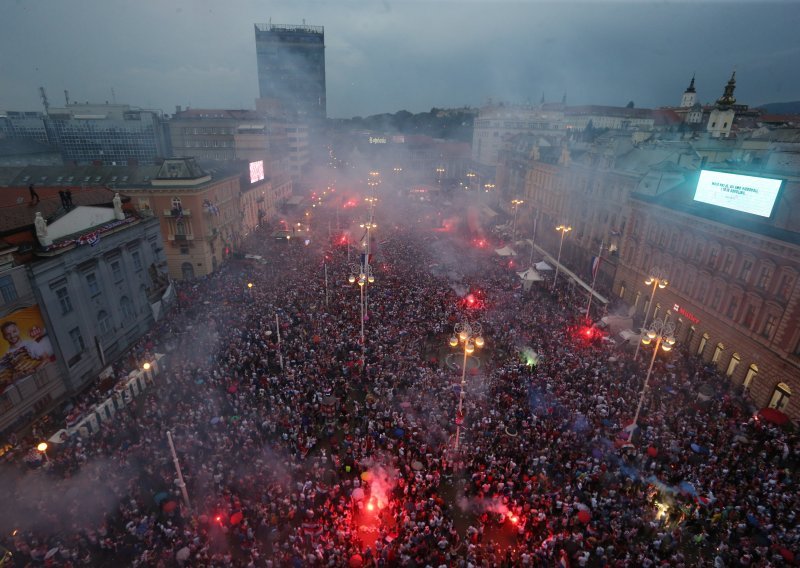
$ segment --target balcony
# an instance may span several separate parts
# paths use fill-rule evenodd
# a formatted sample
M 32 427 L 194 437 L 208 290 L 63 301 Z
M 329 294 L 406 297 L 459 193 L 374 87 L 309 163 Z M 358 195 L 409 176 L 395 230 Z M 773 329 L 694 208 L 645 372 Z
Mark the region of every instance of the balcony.
M 167 236 L 169 241 L 194 241 L 194 235 L 190 234 L 171 234 Z
M 176 218 L 181 216 L 186 217 L 191 217 L 191 209 L 181 209 L 183 210 L 175 209 L 163 209 L 163 216 L 166 218 Z

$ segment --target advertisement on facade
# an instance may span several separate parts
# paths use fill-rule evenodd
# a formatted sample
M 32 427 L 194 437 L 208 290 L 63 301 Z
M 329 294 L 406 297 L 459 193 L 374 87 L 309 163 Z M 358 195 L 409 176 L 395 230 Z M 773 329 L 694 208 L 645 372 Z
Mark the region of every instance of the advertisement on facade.
M 30 375 L 38 369 L 55 360 L 53 347 L 49 338 L 38 306 L 34 305 L 19 310 L 0 318 L 0 334 L 2 338 L 0 342 L 0 394 L 16 381 Z

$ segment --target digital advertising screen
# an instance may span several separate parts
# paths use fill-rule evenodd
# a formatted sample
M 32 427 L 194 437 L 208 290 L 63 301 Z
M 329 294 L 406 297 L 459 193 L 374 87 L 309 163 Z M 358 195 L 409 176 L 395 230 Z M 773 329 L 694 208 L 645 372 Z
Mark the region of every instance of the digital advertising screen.
M 263 160 L 261 160 L 254 162 L 249 163 L 250 183 L 254 183 L 263 180 L 265 177 L 264 171 Z
M 695 201 L 767 218 L 771 216 L 782 184 L 782 180 L 707 170 L 701 170 L 699 179 L 694 197 Z

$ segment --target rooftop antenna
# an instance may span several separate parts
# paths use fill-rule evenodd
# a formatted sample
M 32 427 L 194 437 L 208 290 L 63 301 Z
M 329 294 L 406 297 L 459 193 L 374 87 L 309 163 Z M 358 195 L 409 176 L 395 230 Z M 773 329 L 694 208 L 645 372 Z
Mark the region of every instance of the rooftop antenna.
M 65 89 L 64 92 L 66 106 L 69 106 L 70 102 L 69 97 L 69 93 L 67 89 Z
M 112 101 L 113 104 L 117 104 L 116 103 L 115 91 L 113 87 L 111 87 Z
M 39 87 L 40 96 L 46 113 L 50 112 L 49 111 L 49 101 L 48 101 L 45 89 L 42 85 L 41 87 Z

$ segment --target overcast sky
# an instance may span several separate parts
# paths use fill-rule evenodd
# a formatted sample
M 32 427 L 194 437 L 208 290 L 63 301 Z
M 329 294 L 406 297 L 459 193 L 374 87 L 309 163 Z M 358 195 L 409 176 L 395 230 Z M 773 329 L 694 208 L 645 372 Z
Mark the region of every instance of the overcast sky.
M 566 91 L 569 104 L 624 105 L 632 99 L 638 108 L 677 104 L 694 71 L 699 99 L 704 103 L 718 99 L 733 69 L 737 71 L 736 99 L 748 105 L 800 100 L 799 45 L 800 2 L 705 2 L 683 1 L 555 2 L 491 0 L 277 0 L 1 0 L 0 5 L 0 110 L 41 110 L 37 87 L 45 86 L 52 106 L 63 106 L 65 88 L 73 101 L 111 102 L 113 87 L 117 102 L 174 113 L 175 104 L 200 108 L 253 108 L 258 93 L 253 23 L 306 24 L 325 27 L 328 116 L 345 117 L 407 110 L 420 113 L 433 107 L 478 106 L 490 99 L 518 103 L 560 99 Z

